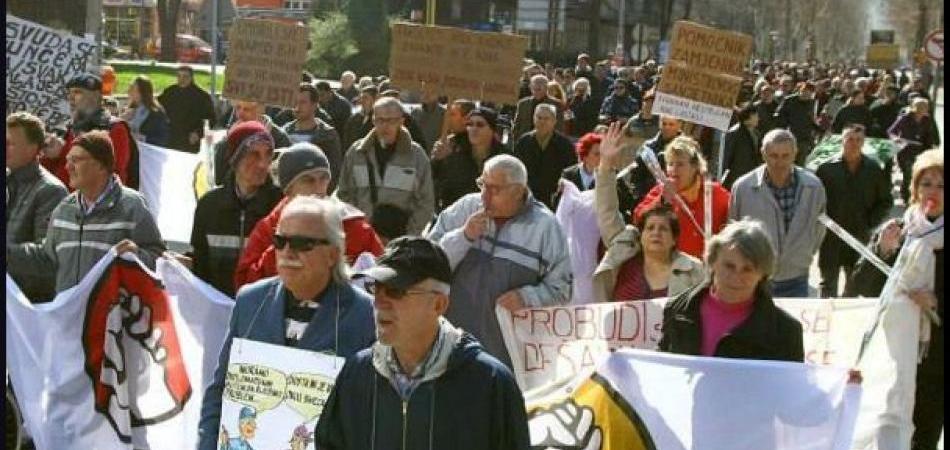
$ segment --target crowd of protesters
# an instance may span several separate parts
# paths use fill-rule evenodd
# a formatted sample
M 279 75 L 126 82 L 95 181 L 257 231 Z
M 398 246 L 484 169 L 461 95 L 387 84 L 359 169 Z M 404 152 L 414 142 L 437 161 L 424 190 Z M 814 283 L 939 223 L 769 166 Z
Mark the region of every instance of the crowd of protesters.
M 399 433 L 384 415 L 362 409 L 360 387 L 379 371 L 385 408 L 407 401 L 418 386 L 434 382 L 451 391 L 433 405 L 473 404 L 472 423 L 500 434 L 480 437 L 504 448 L 522 448 L 527 438 L 520 394 L 505 366 L 512 366 L 495 315 L 496 304 L 510 311 L 582 301 L 632 301 L 669 296 L 660 350 L 699 355 L 803 361 L 801 325 L 774 305 L 774 297 L 815 297 L 809 286 L 819 284 L 818 296 L 879 295 L 883 282 L 868 282 L 860 254 L 820 224 L 823 213 L 884 258 L 894 258 L 902 240 L 925 233 L 934 253 L 935 289 L 908 293 L 920 305 L 943 315 L 943 161 L 926 80 L 911 70 L 878 70 L 835 64 L 754 61 L 746 70 L 731 127 L 726 133 L 651 112 L 663 67 L 653 61 L 619 68 L 581 53 L 574 67 L 558 68 L 526 62 L 516 105 L 494 105 L 471 99 L 444 99 L 437 92 L 403 93 L 386 78 L 343 73 L 339 90 L 304 73 L 293 109 L 234 99 L 217 115 L 211 95 L 194 84 L 192 69 L 182 66 L 176 83 L 156 96 L 150 79 L 138 76 L 130 86 L 128 108 L 114 114 L 104 107 L 101 79 L 89 73 L 67 83 L 72 119 L 61 137 L 31 114 L 12 111 L 7 115 L 7 271 L 37 303 L 77 284 L 106 251 L 133 252 L 149 267 L 163 254 L 180 260 L 199 277 L 237 301 L 229 335 L 354 357 L 344 370 L 316 436 L 325 448 L 344 448 L 346 439 L 368 440 L 367 421 L 384 418 L 384 441 Z M 212 150 L 217 185 L 197 200 L 189 253 L 169 253 L 138 189 L 137 141 L 197 153 L 206 127 L 228 128 L 227 135 Z M 568 237 L 555 214 L 568 182 L 579 191 L 594 190 L 595 234 L 600 237 L 590 274 L 572 274 Z M 943 342 L 938 330 L 921 365 L 918 385 L 928 388 L 915 413 L 915 448 L 934 448 L 942 424 Z M 226 344 L 201 416 L 202 448 L 218 448 L 218 410 L 228 349 Z M 894 206 L 891 159 L 880 161 L 861 152 L 868 137 L 893 140 L 906 213 L 902 220 L 888 220 Z M 379 258 L 366 291 L 350 287 L 347 268 L 365 253 Z M 813 170 L 804 167 L 813 149 L 832 134 L 842 136 L 839 153 Z M 520 423 L 498 432 L 481 414 L 502 409 Z M 259 329 L 250 331 L 249 314 L 267 299 L 280 303 L 258 319 Z M 589 299 L 572 290 L 572 278 L 581 275 L 594 279 Z M 817 257 L 822 279 L 809 280 L 809 269 Z M 842 292 L 837 283 L 843 268 L 847 281 Z M 491 420 L 505 424 L 507 413 Z

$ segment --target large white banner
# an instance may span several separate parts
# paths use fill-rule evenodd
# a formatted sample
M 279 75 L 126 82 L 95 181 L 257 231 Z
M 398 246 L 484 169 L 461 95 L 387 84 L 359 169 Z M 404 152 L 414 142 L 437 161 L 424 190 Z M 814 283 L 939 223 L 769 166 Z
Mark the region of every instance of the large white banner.
M 91 64 L 95 59 L 97 48 L 96 42 L 63 31 L 50 28 L 7 14 L 6 19 L 6 84 L 7 112 L 28 111 L 43 119 L 50 128 L 64 125 L 69 118 L 69 109 L 66 97 L 65 84 L 73 77 L 92 69 Z
M 847 369 L 776 361 L 762 361 L 684 356 L 623 348 L 611 354 L 590 377 L 580 377 L 567 390 L 559 389 L 545 395 L 535 393 L 526 395 L 532 448 L 560 449 L 699 450 L 845 450 L 849 448 L 862 387 L 847 383 Z
M 140 152 L 140 191 L 144 196 L 164 240 L 172 242 L 189 244 L 197 201 L 196 175 L 202 155 L 178 151 L 137 141 Z
M 6 364 L 25 422 L 38 450 L 77 449 L 117 450 L 148 449 L 195 449 L 203 393 L 212 376 L 225 335 L 233 301 L 196 278 L 175 260 L 159 259 L 156 272 L 149 271 L 136 259 L 119 258 L 109 251 L 76 286 L 59 294 L 51 303 L 32 305 L 8 274 L 6 285 Z
M 250 448 L 276 449 L 285 448 L 289 442 L 292 449 L 307 449 L 312 442 L 316 424 L 345 360 L 336 356 L 237 338 L 233 340 L 222 402 L 221 425 L 219 440 L 221 447 L 233 449 Z
M 662 314 L 667 299 L 654 299 L 645 301 L 619 302 L 523 309 L 513 314 L 499 307 L 496 311 L 516 377 L 523 390 L 528 391 L 556 381 L 572 378 L 577 372 L 590 371 L 613 350 L 628 347 L 655 350 L 661 336 Z M 875 301 L 868 299 L 789 299 L 775 299 L 775 303 L 802 323 L 806 362 L 827 365 L 850 366 L 855 360 L 863 333 L 874 316 L 877 308 Z

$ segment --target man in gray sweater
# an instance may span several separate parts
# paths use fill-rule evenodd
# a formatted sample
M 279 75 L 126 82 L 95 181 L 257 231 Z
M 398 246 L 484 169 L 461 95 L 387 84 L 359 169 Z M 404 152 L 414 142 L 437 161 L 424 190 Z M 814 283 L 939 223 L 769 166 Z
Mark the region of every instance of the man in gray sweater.
M 775 272 L 772 277 L 772 297 L 807 297 L 809 267 L 823 240 L 825 229 L 817 217 L 826 210 L 826 194 L 823 184 L 814 174 L 794 164 L 797 151 L 796 139 L 792 133 L 783 129 L 771 130 L 763 139 L 762 153 L 765 163 L 737 180 L 732 188 L 729 216 L 730 220 L 737 220 L 747 217 L 762 222 L 765 227 L 777 256 Z

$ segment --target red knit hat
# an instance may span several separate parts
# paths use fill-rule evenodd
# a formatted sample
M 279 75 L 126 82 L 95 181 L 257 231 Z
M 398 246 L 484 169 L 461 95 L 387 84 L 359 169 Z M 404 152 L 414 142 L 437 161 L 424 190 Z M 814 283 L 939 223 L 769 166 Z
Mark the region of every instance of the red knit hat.
M 233 126 L 229 131 L 227 135 L 227 143 L 228 147 L 227 160 L 232 163 L 234 163 L 241 159 L 242 154 L 247 151 L 248 145 L 252 137 L 256 137 L 268 140 L 273 148 L 274 144 L 273 139 L 265 126 L 259 122 L 255 121 L 246 121 Z

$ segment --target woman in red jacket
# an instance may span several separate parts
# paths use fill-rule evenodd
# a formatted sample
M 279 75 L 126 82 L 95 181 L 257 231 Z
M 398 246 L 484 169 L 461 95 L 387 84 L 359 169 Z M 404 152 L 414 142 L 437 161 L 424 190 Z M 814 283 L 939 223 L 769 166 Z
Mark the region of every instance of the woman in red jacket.
M 671 205 L 675 212 L 681 225 L 682 230 L 677 240 L 678 250 L 701 259 L 706 245 L 702 229 L 705 225 L 704 182 L 708 167 L 697 142 L 690 137 L 680 136 L 671 141 L 663 151 L 666 164 L 666 180 L 653 187 L 634 210 L 633 218 L 638 221 L 643 213 L 659 203 Z M 729 208 L 730 193 L 717 182 L 712 182 L 712 235 L 717 233 L 726 225 Z M 676 200 L 677 195 L 682 201 Z
M 309 143 L 298 143 L 283 152 L 276 162 L 275 178 L 285 194 L 285 198 L 278 203 L 269 215 L 260 220 L 255 226 L 242 253 L 234 275 L 235 289 L 260 279 L 277 275 L 276 262 L 276 253 L 272 241 L 281 214 L 286 204 L 297 195 L 314 195 L 320 197 L 326 197 L 331 177 L 327 158 L 319 148 Z M 382 255 L 383 248 L 379 238 L 367 220 L 363 212 L 348 204 L 344 204 L 344 216 L 342 220 L 345 237 L 345 255 L 347 263 L 351 264 L 361 254 L 365 252 L 378 256 Z

